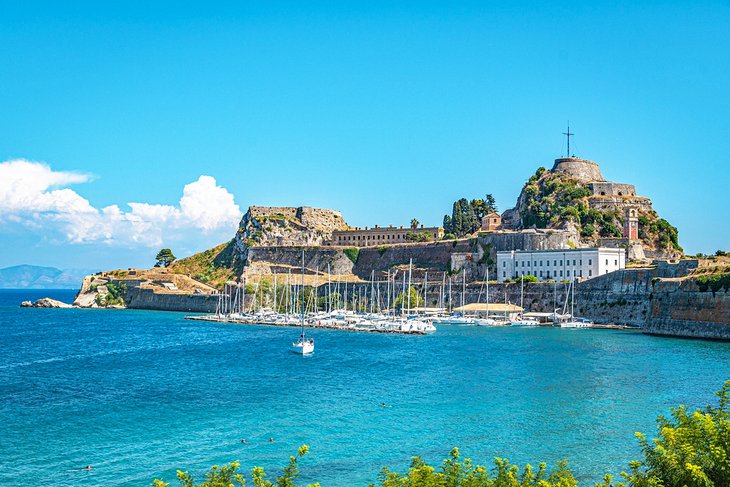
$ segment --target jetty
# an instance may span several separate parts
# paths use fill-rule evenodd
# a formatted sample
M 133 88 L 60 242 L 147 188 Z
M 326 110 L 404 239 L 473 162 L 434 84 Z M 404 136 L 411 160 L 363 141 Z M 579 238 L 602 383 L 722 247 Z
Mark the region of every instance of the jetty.
M 328 329 L 344 331 L 415 335 L 425 335 L 430 331 L 434 331 L 420 326 L 412 326 L 407 323 L 383 323 L 379 324 L 363 323 L 344 323 L 333 322 L 329 320 L 305 320 L 304 327 L 316 329 Z M 254 325 L 292 327 L 302 326 L 301 321 L 291 320 L 283 321 L 269 320 L 253 317 L 241 317 L 222 315 L 191 315 L 184 318 L 188 320 Z

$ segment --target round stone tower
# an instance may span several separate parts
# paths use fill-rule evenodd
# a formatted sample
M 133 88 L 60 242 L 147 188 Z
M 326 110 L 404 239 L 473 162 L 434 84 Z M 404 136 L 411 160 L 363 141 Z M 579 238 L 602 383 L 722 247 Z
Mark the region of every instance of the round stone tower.
M 557 158 L 551 171 L 561 173 L 585 183 L 597 181 L 600 182 L 605 180 L 602 175 L 597 163 L 589 160 L 573 157 Z

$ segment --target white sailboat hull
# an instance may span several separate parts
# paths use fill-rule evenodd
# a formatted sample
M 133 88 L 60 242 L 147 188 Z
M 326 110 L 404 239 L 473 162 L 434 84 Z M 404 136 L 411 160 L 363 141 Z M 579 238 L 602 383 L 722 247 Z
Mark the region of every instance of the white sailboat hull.
M 306 340 L 300 340 L 292 344 L 292 352 L 302 355 L 306 355 L 310 354 L 314 352 L 314 343 L 310 341 L 305 339 Z
M 564 322 L 560 323 L 560 327 L 563 328 L 590 328 L 592 327 L 592 323 L 588 322 L 568 321 L 569 322 Z
M 517 319 L 510 322 L 511 326 L 539 326 L 540 324 L 538 320 L 522 318 L 521 319 Z

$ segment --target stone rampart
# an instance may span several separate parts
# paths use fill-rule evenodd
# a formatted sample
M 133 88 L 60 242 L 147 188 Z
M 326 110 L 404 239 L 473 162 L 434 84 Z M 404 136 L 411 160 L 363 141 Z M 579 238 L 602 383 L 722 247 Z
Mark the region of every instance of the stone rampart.
M 591 207 L 602 211 L 609 211 L 616 210 L 622 213 L 627 208 L 636 208 L 645 213 L 653 212 L 652 203 L 648 198 L 637 196 L 597 196 L 595 195 L 588 198 L 589 204 Z
M 650 311 L 643 331 L 650 334 L 698 338 L 706 338 L 730 340 L 730 293 L 724 290 L 716 292 L 709 291 L 701 292 L 693 278 L 682 281 L 672 280 L 654 282 Z
M 560 158 L 555 160 L 552 172 L 561 173 L 573 178 L 584 183 L 593 182 L 605 181 L 597 163 L 593 161 L 572 157 Z
M 250 206 L 248 210 L 250 217 L 255 218 L 276 216 L 280 215 L 289 218 L 294 218 L 298 219 L 298 214 L 302 207 L 281 207 L 259 206 Z
M 297 273 L 302 265 L 302 247 L 257 247 L 249 247 L 247 265 L 244 272 L 250 276 L 254 275 L 292 272 Z M 326 247 L 307 247 L 305 253 L 305 268 L 310 272 L 318 268 L 322 272 L 326 272 L 328 263 L 332 275 L 341 274 L 349 274 L 353 272 L 354 263 L 345 255 L 342 248 Z
M 524 231 L 480 233 L 479 238 L 480 243 L 488 244 L 492 246 L 493 251 L 530 250 L 566 249 L 579 243 L 579 236 L 577 233 L 565 230 L 522 230 Z M 494 256 L 496 260 L 496 252 Z
M 296 216 L 301 221 L 304 226 L 318 230 L 323 230 L 327 232 L 331 232 L 335 230 L 341 230 L 348 227 L 340 212 L 335 210 L 307 207 L 298 207 Z
M 613 182 L 607 182 L 590 182 L 588 185 L 594 195 L 603 196 L 616 196 L 620 197 L 625 196 L 636 196 L 635 186 L 630 184 L 617 183 Z
M 218 295 L 212 294 L 178 293 L 160 293 L 148 288 L 132 287 L 128 287 L 128 290 L 124 297 L 127 308 L 136 309 L 188 312 L 210 313 L 215 312 L 218 300 Z

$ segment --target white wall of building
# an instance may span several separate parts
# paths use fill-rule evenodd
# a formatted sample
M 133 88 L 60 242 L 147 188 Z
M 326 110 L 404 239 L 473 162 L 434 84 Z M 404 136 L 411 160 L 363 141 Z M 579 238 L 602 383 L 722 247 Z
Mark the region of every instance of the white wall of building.
M 560 280 L 585 280 L 625 268 L 625 250 L 608 248 L 589 248 L 587 249 L 569 249 L 534 251 L 505 251 L 497 252 L 497 281 L 502 282 L 506 279 L 529 275 L 535 275 L 541 282 L 549 279 Z

